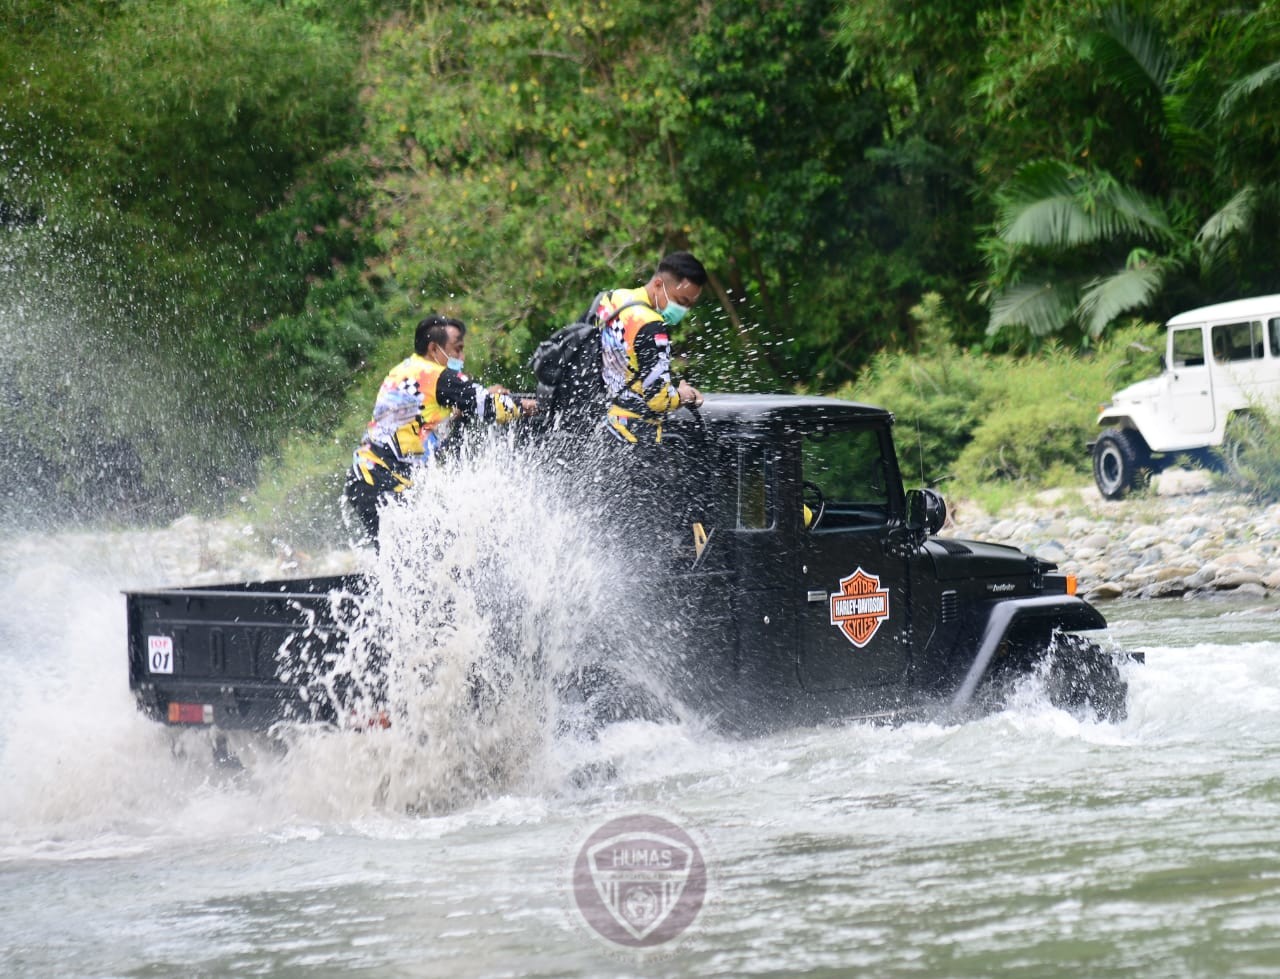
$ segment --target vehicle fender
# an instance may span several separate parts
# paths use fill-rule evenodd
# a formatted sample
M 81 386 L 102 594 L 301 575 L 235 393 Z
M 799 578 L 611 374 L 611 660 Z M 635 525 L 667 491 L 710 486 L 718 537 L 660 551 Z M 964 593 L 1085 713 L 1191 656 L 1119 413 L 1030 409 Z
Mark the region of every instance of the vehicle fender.
M 985 675 L 998 648 L 1014 626 L 1034 621 L 1050 628 L 1068 631 L 1101 629 L 1106 627 L 1105 619 L 1098 610 L 1079 597 L 1064 595 L 1044 595 L 1040 596 L 1005 600 L 995 605 L 989 617 L 974 660 L 951 702 L 949 709 L 953 712 L 963 709 L 970 701 L 979 684 Z

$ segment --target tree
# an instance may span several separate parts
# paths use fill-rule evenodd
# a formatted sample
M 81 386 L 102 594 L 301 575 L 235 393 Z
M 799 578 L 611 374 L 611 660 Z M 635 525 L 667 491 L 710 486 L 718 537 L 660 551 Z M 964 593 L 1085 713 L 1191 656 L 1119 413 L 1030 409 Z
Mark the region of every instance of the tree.
M 1274 167 L 1258 163 L 1277 151 L 1276 111 L 1264 98 L 1280 76 L 1280 63 L 1257 63 L 1275 50 L 1276 27 L 1266 5 L 1211 35 L 1199 48 L 1174 46 L 1153 16 L 1123 5 L 1090 14 L 1072 52 L 1076 68 L 1088 67 L 1096 98 L 1097 114 L 1074 117 L 1079 139 L 1068 158 L 1060 153 L 1019 166 L 996 191 L 997 223 L 985 241 L 991 302 L 989 334 L 1019 329 L 1034 340 L 1071 329 L 1091 340 L 1126 313 L 1167 314 L 1172 308 L 1224 295 L 1280 287 L 1273 265 L 1257 252 L 1260 242 L 1273 240 L 1280 185 Z M 1236 66 L 1230 76 L 1220 73 L 1225 63 Z

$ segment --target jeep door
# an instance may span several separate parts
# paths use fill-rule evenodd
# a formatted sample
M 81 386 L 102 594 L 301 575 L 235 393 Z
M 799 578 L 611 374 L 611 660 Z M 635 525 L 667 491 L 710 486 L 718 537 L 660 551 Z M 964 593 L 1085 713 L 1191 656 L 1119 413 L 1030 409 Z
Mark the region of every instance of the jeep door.
M 1254 401 L 1268 401 L 1274 398 L 1277 387 L 1276 362 L 1268 356 L 1268 345 L 1263 320 L 1257 320 L 1214 324 L 1210 330 L 1214 361 L 1212 375 L 1214 387 L 1213 396 L 1217 422 L 1223 426 L 1232 412 L 1247 408 Z
M 803 686 L 814 691 L 884 686 L 905 681 L 908 662 L 909 593 L 906 557 L 893 557 L 888 546 L 890 533 L 901 525 L 895 515 L 902 514 L 902 489 L 887 425 L 855 427 L 819 426 L 803 435 L 798 461 L 806 508 L 799 552 L 800 675 Z
M 1214 429 L 1214 406 L 1210 370 L 1206 358 L 1206 332 L 1200 324 L 1184 328 L 1171 328 L 1169 335 L 1169 365 L 1168 386 L 1169 406 L 1168 423 L 1172 430 L 1174 443 L 1190 444 L 1195 441 L 1182 439 L 1183 435 L 1208 433 Z
M 725 525 L 730 532 L 727 541 L 739 573 L 727 597 L 736 623 L 737 655 L 734 672 L 745 687 L 772 698 L 797 685 L 796 668 L 798 639 L 794 597 L 797 525 L 795 501 L 781 492 L 785 453 L 776 436 L 758 438 L 741 438 L 730 447 L 733 478 L 725 481 L 735 492 Z M 708 546 L 713 549 L 719 543 L 714 539 Z

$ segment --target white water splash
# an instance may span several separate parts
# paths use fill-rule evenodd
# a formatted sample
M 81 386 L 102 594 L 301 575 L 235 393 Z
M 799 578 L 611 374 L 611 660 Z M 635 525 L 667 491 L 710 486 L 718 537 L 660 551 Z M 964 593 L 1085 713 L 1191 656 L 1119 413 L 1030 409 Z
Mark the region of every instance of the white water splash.
M 414 486 L 384 510 L 380 550 L 367 561 L 368 593 L 350 597 L 350 634 L 345 652 L 329 676 L 333 699 L 343 701 L 345 726 L 368 729 L 354 739 L 350 730 L 320 734 L 302 727 L 289 732 L 290 749 L 356 793 L 387 807 L 437 813 L 503 791 L 539 791 L 566 776 L 553 751 L 558 738 L 573 736 L 565 680 L 583 668 L 607 666 L 610 676 L 649 689 L 660 679 L 642 669 L 642 650 L 627 626 L 628 603 L 638 592 L 603 515 L 593 510 L 580 471 L 532 461 L 503 438 L 495 436 L 454 464 L 427 468 L 416 477 Z

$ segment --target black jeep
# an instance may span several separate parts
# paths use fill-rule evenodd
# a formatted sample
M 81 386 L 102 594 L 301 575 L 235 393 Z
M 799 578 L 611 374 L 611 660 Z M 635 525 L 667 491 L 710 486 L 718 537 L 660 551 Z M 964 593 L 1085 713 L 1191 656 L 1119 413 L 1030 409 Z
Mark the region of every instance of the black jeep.
M 904 491 L 892 437 L 893 415 L 885 409 L 823 397 L 710 394 L 699 412 L 685 410 L 666 428 L 661 466 L 681 489 L 669 503 L 675 544 L 666 555 L 673 605 L 652 615 L 677 622 L 690 656 L 672 666 L 681 698 L 714 711 L 734 728 L 867 716 L 949 716 L 996 698 L 1009 682 L 1039 670 L 1055 702 L 1068 707 L 1089 706 L 1105 719 L 1123 716 L 1127 690 L 1113 655 L 1074 633 L 1106 628 L 1102 614 L 1074 594 L 1074 581 L 1052 565 L 1011 547 L 940 537 L 947 511 L 933 490 Z M 348 618 L 334 597 L 358 595 L 368 582 L 349 576 L 128 593 L 130 683 L 144 712 L 169 723 L 264 729 L 282 719 L 342 720 L 341 685 L 318 682 L 317 670 L 341 657 Z M 607 672 L 608 650 L 594 650 L 592 662 L 569 681 L 591 686 Z

